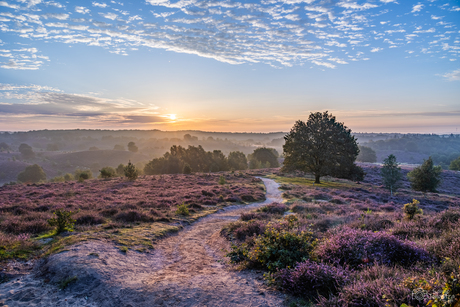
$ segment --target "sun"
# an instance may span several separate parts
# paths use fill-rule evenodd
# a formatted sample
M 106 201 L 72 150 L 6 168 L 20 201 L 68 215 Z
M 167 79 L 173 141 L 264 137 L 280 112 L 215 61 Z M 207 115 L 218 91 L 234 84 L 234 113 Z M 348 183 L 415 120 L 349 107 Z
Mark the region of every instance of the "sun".
M 176 120 L 176 114 L 170 114 L 169 117 L 171 120 Z

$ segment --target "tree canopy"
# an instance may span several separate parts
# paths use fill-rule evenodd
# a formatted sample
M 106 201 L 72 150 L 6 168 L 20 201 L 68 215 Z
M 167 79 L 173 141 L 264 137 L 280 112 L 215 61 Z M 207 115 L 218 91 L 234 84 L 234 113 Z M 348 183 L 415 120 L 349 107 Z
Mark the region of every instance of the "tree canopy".
M 26 158 L 34 158 L 35 156 L 35 154 L 32 148 L 32 147 L 27 144 L 23 143 L 24 144 L 20 144 L 19 148 L 19 152 Z
M 372 163 L 377 162 L 377 158 L 376 153 L 372 148 L 365 146 L 358 146 L 359 148 L 359 154 L 357 157 L 357 161 L 364 162 L 368 162 Z
M 428 192 L 426 191 L 432 192 L 436 192 L 437 187 L 441 181 L 440 176 L 443 169 L 439 166 L 434 166 L 433 160 L 432 160 L 431 155 L 428 160 L 424 160 L 423 164 L 420 166 L 415 168 L 407 175 L 411 183 L 411 188 L 417 191 Z
M 24 183 L 28 182 L 35 183 L 46 180 L 46 175 L 42 168 L 39 165 L 35 164 L 33 165 L 27 166 L 24 171 L 18 174 L 17 180 Z
M 389 189 L 392 196 L 393 191 L 396 191 L 399 186 L 399 180 L 400 182 L 402 176 L 401 173 L 401 169 L 396 161 L 396 157 L 392 154 L 390 154 L 384 161 L 383 167 L 381 169 L 381 174 L 384 186 L 388 189 Z
M 343 123 L 337 122 L 334 116 L 326 111 L 324 113 L 318 112 L 310 114 L 307 122 L 297 121 L 292 129 L 285 137 L 285 144 L 283 147 L 285 159 L 283 169 L 287 171 L 296 170 L 306 171 L 314 174 L 315 178 L 315 183 L 320 183 L 320 177 L 327 175 L 350 178 L 352 174 L 357 172 L 358 168 L 354 163 L 359 151 L 355 137 L 351 135 L 351 130 L 346 127 Z

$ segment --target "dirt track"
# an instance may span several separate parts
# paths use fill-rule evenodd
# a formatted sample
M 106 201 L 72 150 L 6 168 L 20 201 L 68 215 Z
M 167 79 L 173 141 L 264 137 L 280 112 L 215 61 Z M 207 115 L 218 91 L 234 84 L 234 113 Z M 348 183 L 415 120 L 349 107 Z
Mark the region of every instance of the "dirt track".
M 223 225 L 237 219 L 241 213 L 274 201 L 281 201 L 278 185 L 272 180 L 263 178 L 267 191 L 267 200 L 263 203 L 259 203 L 248 206 L 232 206 L 223 211 L 204 218 L 175 235 L 157 242 L 154 252 L 147 254 L 130 251 L 123 253 L 111 243 L 102 241 L 89 241 L 72 246 L 69 251 L 54 255 L 38 264 L 34 273 L 0 285 L 0 306 L 123 306 L 127 307 L 148 306 L 280 306 L 283 300 L 282 295 L 268 291 L 262 283 L 262 273 L 232 271 L 229 267 L 221 262 L 224 254 L 221 249 L 228 248 L 228 242 L 218 235 Z M 65 279 L 74 276 L 78 278 L 64 290 L 60 291 L 56 284 Z

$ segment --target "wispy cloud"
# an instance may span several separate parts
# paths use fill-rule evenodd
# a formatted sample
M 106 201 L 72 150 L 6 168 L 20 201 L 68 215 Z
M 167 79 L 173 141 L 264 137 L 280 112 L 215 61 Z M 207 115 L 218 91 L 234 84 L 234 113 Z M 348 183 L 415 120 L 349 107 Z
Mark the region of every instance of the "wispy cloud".
M 447 73 L 443 75 L 442 76 L 448 80 L 451 81 L 460 81 L 460 69 L 458 69 L 451 72 Z

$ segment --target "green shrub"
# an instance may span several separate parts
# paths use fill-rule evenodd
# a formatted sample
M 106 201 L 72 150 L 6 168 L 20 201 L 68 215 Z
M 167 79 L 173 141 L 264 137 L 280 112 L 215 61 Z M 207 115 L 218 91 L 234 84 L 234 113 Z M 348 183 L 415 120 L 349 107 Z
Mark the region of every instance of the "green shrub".
M 34 164 L 35 165 L 27 166 L 24 171 L 18 174 L 17 179 L 20 182 L 26 183 L 27 182 L 37 183 L 41 181 L 45 181 L 46 179 L 46 175 L 42 168 L 38 165 Z
M 133 181 L 137 179 L 138 177 L 138 171 L 134 164 L 133 164 L 129 161 L 128 165 L 124 168 L 124 175 L 129 179 L 127 180 Z
M 64 175 L 64 179 L 65 181 L 69 181 L 74 180 L 74 176 L 72 174 L 68 173 Z
M 291 230 L 281 229 L 275 225 L 269 223 L 264 233 L 255 238 L 253 247 L 247 255 L 249 260 L 256 265 L 267 269 L 272 272 L 276 271 L 278 269 L 291 268 L 298 262 L 304 261 L 308 259 L 311 252 L 316 244 L 316 240 L 313 237 L 313 233 L 309 231 L 302 231 L 298 233 Z
M 411 188 L 417 191 L 428 192 L 426 191 L 432 192 L 436 192 L 437 187 L 441 181 L 440 176 L 443 169 L 439 166 L 434 166 L 433 161 L 430 156 L 429 159 L 424 161 L 422 165 L 414 169 L 407 175 L 411 183 Z
M 226 184 L 226 182 L 225 177 L 221 175 L 219 178 L 219 184 L 222 185 Z
M 185 174 L 191 174 L 192 170 L 189 164 L 185 163 L 183 169 L 182 173 Z
M 178 215 L 182 215 L 186 216 L 190 215 L 189 211 L 186 205 L 184 204 L 182 204 L 178 206 L 176 211 L 175 214 Z
M 116 170 L 114 168 L 110 167 L 105 167 L 100 170 L 100 177 L 103 178 L 109 178 L 116 177 Z
M 91 170 L 85 170 L 77 169 L 75 172 L 75 180 L 76 178 L 79 182 L 83 182 L 85 180 L 93 178 Z
M 51 226 L 57 226 L 56 231 L 57 234 L 61 233 L 65 231 L 73 231 L 76 220 L 72 219 L 72 215 L 75 214 L 71 211 L 67 211 L 59 209 L 52 213 L 56 216 L 55 217 L 48 220 L 48 224 Z
M 403 208 L 403 212 L 406 218 L 406 219 L 411 220 L 418 214 L 423 214 L 423 210 L 417 206 L 421 203 L 415 199 L 412 199 L 414 200 L 410 203 L 405 204 Z
M 53 178 L 52 177 L 51 182 L 65 182 L 65 178 L 62 176 L 57 176 Z

